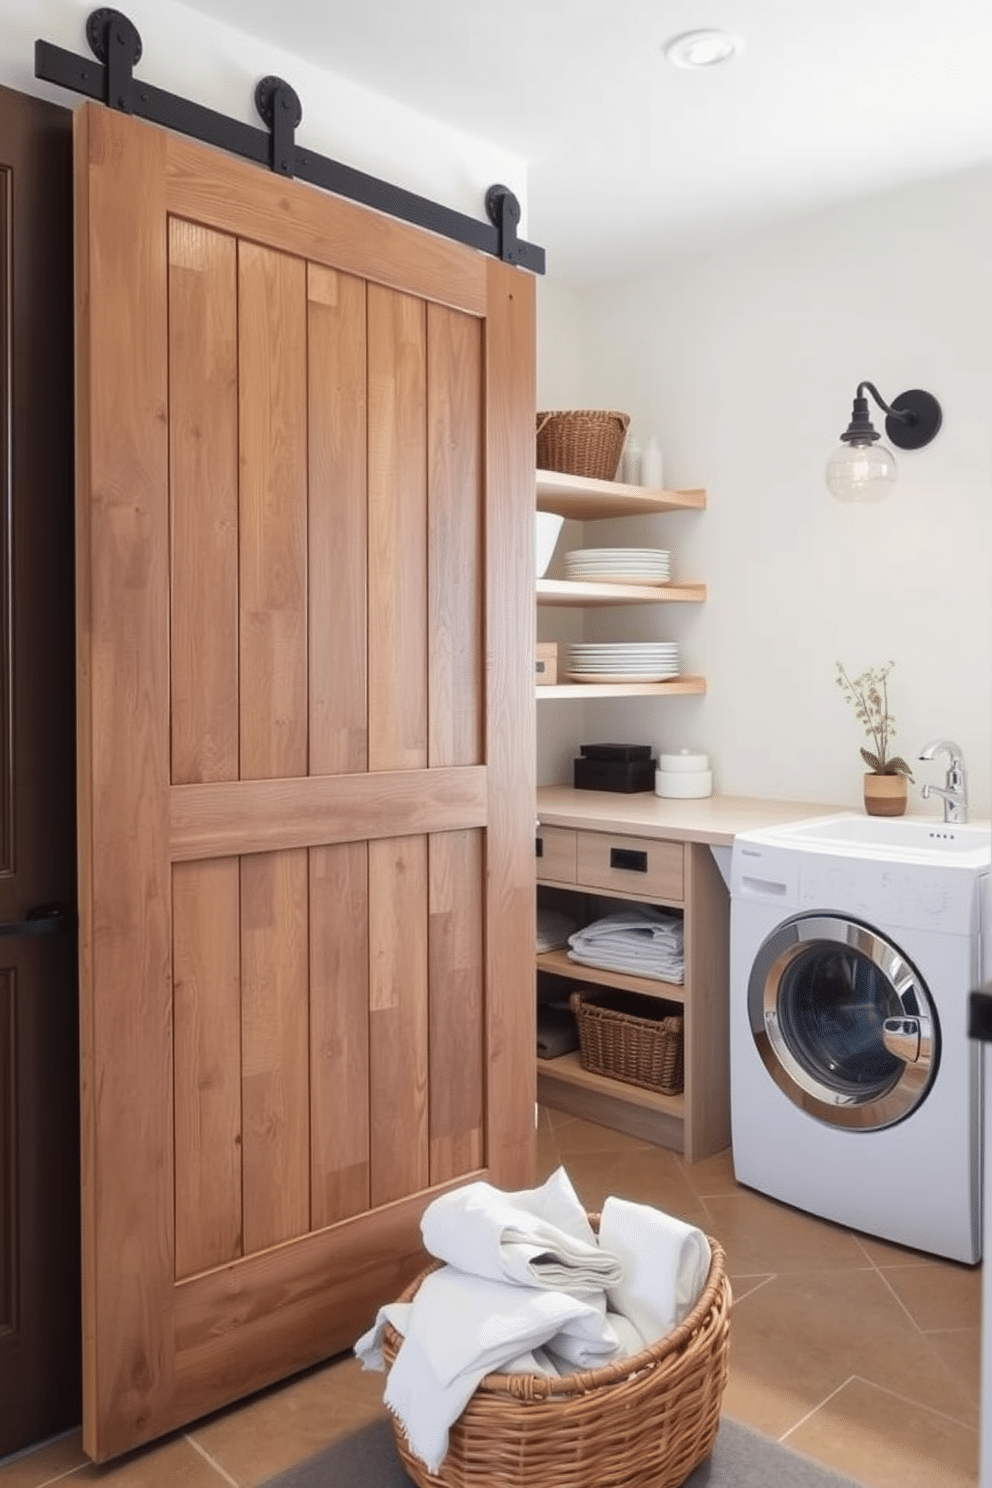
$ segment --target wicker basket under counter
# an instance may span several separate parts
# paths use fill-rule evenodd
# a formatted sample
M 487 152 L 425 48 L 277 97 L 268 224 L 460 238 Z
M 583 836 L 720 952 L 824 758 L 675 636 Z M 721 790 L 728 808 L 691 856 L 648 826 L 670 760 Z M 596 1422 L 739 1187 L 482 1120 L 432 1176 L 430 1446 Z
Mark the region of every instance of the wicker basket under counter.
M 666 1095 L 680 1095 L 684 1088 L 684 1018 L 678 1005 L 637 993 L 605 988 L 588 988 L 571 992 L 569 1003 L 578 1025 L 581 1064 L 587 1070 Z

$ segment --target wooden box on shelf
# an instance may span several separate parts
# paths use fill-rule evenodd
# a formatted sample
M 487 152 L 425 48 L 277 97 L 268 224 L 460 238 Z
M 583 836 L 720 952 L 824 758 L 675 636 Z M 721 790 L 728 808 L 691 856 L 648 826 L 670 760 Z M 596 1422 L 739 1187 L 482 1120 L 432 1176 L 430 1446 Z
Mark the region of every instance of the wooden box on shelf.
M 557 661 L 558 647 L 556 642 L 538 642 L 536 646 L 535 678 L 537 686 L 554 686 L 557 682 Z

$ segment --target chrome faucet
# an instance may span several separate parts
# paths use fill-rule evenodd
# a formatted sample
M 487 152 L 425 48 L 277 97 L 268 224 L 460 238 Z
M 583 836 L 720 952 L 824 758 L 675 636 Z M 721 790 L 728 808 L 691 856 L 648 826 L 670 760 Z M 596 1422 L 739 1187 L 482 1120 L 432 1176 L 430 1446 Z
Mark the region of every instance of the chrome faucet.
M 924 783 L 921 789 L 923 800 L 932 795 L 940 796 L 944 802 L 944 822 L 964 824 L 968 819 L 967 780 L 962 751 L 955 742 L 947 740 L 934 740 L 925 746 L 918 756 L 920 760 L 932 760 L 939 751 L 947 752 L 949 761 L 944 788 Z

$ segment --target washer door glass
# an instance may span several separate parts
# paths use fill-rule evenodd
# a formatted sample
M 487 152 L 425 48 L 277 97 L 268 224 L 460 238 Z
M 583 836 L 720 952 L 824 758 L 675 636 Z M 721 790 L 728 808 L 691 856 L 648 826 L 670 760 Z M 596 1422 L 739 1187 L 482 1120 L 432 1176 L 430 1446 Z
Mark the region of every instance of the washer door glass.
M 760 948 L 751 971 L 748 994 L 750 1022 L 756 1045 L 770 1075 L 797 1106 L 833 1125 L 874 1131 L 903 1119 L 925 1098 L 936 1073 L 940 1036 L 933 1007 L 921 978 L 902 953 L 877 931 L 838 915 L 819 914 L 795 917 L 777 928 Z

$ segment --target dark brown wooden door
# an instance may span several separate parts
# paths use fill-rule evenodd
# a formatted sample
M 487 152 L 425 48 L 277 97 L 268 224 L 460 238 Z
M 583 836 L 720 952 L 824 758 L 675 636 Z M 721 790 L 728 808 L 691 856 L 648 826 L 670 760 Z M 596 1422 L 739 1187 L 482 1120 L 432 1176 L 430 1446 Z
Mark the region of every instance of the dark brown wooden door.
M 59 903 L 67 913 L 62 932 L 40 936 L 4 933 L 0 940 L 0 1457 L 80 1420 L 79 1203 L 79 1100 L 75 923 L 75 883 L 72 426 L 72 194 L 71 113 L 53 105 L 0 88 L 0 479 L 4 496 L 0 502 L 0 923 L 14 926 L 36 907 Z
M 422 1262 L 418 1219 L 432 1194 L 476 1174 L 513 1188 L 531 1180 L 534 1137 L 533 667 L 534 283 L 529 274 L 94 105 L 76 112 L 80 939 L 83 1172 L 84 1447 L 103 1460 L 348 1346 Z

